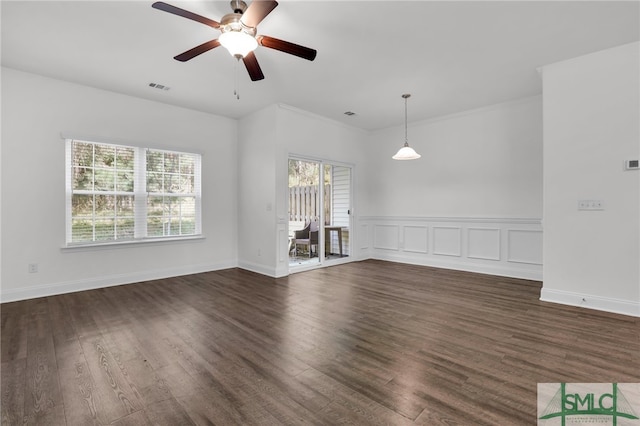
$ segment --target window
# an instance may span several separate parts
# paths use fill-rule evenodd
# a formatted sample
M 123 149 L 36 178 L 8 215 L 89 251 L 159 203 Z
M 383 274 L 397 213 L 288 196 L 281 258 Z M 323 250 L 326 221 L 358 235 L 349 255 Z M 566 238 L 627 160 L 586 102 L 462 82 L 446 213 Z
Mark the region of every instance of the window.
M 201 233 L 200 155 L 188 153 L 66 139 L 67 165 L 66 187 L 67 191 L 67 246 L 105 242 L 135 241 L 165 237 L 195 236 Z
M 147 224 L 147 236 L 190 235 L 194 234 L 196 229 L 196 197 L 196 163 L 196 157 L 192 154 L 152 150 L 147 150 L 146 155 Z

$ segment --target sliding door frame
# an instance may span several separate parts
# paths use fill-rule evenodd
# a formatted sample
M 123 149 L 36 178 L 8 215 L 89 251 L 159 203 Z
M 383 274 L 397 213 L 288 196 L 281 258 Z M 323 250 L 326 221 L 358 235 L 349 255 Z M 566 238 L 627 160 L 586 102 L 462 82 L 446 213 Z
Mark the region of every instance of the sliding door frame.
M 318 253 L 319 261 L 316 263 L 299 265 L 301 266 L 292 265 L 288 262 L 289 273 L 301 272 L 322 267 L 337 265 L 354 261 L 353 257 L 353 242 L 355 241 L 353 205 L 354 207 L 354 165 L 349 163 L 340 162 L 322 158 L 317 158 L 301 155 L 289 154 L 287 158 L 287 167 L 290 160 L 311 162 L 318 163 L 319 167 L 319 193 L 322 195 L 319 197 L 320 209 L 318 245 Z M 349 226 L 348 224 L 349 236 L 347 250 L 348 256 L 327 261 L 324 250 L 325 244 L 325 219 L 324 206 L 325 202 L 324 198 L 324 167 L 327 165 L 347 168 L 350 170 L 349 183 Z M 287 215 L 290 211 L 289 199 L 287 196 Z M 289 233 L 289 226 L 287 221 L 287 228 L 286 232 Z

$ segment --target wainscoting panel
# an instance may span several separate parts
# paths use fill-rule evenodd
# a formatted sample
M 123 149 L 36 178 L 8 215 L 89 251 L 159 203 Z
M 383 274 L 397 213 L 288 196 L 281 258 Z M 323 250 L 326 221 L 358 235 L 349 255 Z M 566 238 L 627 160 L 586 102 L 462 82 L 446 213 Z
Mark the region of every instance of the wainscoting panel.
M 287 230 L 284 225 L 279 224 L 277 229 L 278 233 L 278 240 L 277 238 L 278 244 L 279 262 L 288 262 L 289 244 L 289 240 Z
M 457 256 L 461 256 L 461 228 L 448 226 L 449 227 L 435 226 L 433 229 L 433 253 L 436 255 Z
M 365 251 L 369 249 L 370 244 L 369 233 L 369 226 L 366 224 L 360 224 L 359 227 L 358 241 L 360 241 L 360 249 L 361 251 Z
M 374 244 L 373 242 L 374 249 L 391 250 L 399 250 L 399 225 L 391 224 L 373 224 L 374 232 Z
M 514 262 L 538 265 L 542 265 L 542 252 L 541 248 L 543 243 L 541 231 L 517 229 L 508 229 L 508 262 Z
M 403 231 L 404 251 L 416 253 L 428 253 L 428 226 L 412 226 L 403 226 Z
M 470 258 L 490 260 L 499 261 L 501 248 L 500 239 L 500 228 L 468 228 L 468 235 L 467 256 Z
M 453 269 L 536 280 L 542 280 L 542 227 L 540 219 L 520 218 L 410 217 L 367 217 L 358 217 L 359 230 L 362 240 L 359 259 L 369 258 Z

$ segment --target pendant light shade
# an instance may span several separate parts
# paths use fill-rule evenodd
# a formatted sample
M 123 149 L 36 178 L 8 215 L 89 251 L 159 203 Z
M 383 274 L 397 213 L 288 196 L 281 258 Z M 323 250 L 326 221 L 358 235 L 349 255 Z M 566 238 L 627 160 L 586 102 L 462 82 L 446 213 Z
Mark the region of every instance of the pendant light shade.
M 403 94 L 402 96 L 405 101 L 405 140 L 404 145 L 400 149 L 392 158 L 395 160 L 412 160 L 417 159 L 421 157 L 414 149 L 410 147 L 408 143 L 407 130 L 407 99 L 412 95 L 408 94 Z
M 392 158 L 396 160 L 410 160 L 417 159 L 421 157 L 421 155 L 419 154 L 412 148 L 407 144 L 405 144 Z

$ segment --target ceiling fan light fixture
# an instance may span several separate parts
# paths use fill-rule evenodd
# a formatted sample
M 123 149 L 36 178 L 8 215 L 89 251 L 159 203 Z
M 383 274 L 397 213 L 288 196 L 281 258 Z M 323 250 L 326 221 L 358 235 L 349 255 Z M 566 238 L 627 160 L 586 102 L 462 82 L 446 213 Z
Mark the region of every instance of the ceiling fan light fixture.
M 408 143 L 407 130 L 407 99 L 412 95 L 408 94 L 403 94 L 402 96 L 405 101 L 405 140 L 404 145 L 400 149 L 391 159 L 398 160 L 412 160 L 417 159 L 421 157 L 414 149 L 410 147 Z
M 237 57 L 239 56 L 244 58 L 248 53 L 253 51 L 258 47 L 258 43 L 255 37 L 241 30 L 230 30 L 232 31 L 223 32 L 218 39 L 221 45 L 227 49 L 232 56 Z
M 174 57 L 176 61 L 185 62 L 222 45 L 239 61 L 241 59 L 252 81 L 264 80 L 264 75 L 258 62 L 253 52 L 258 46 L 279 51 L 311 61 L 315 59 L 317 51 L 306 47 L 265 35 L 257 35 L 257 27 L 278 5 L 277 0 L 253 0 L 249 6 L 242 0 L 232 0 L 230 4 L 233 12 L 223 16 L 220 22 L 205 17 L 181 8 L 166 3 L 162 1 L 156 1 L 152 4 L 152 8 L 198 22 L 221 32 L 220 37 L 208 41 L 186 51 Z

